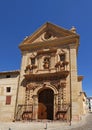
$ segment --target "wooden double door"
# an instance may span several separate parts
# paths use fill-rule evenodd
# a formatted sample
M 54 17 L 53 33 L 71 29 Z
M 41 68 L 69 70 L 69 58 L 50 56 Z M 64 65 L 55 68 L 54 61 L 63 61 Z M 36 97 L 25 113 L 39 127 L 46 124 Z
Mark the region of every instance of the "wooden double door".
M 40 92 L 38 95 L 38 119 L 44 119 L 53 120 L 53 113 L 54 105 L 53 107 L 54 101 L 54 94 L 53 90 L 49 89 L 45 89 L 41 91 Z

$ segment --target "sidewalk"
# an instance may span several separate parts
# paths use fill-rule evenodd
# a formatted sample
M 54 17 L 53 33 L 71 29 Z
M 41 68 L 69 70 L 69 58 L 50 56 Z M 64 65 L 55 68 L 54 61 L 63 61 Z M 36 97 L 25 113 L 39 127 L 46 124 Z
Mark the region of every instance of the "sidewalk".
M 84 116 L 82 120 L 79 122 L 72 122 L 71 127 L 68 121 L 68 123 L 66 122 L 62 122 L 58 121 L 54 122 L 56 121 L 49 122 L 45 121 L 39 122 L 34 121 L 32 122 L 12 122 L 6 123 L 0 122 L 0 130 L 71 130 L 73 128 L 80 127 L 86 123 L 86 119 L 89 115 L 89 114 L 85 116 Z

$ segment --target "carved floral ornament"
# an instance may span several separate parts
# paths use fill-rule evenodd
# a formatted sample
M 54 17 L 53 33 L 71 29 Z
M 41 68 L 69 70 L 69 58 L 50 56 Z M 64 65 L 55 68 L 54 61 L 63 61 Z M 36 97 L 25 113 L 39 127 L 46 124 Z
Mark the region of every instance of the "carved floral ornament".
M 66 50 L 64 49 L 54 49 L 54 50 L 56 53 L 58 60 L 56 64 L 55 63 L 55 68 L 59 68 L 57 67 L 61 68 L 60 67 L 63 69 L 66 68 L 64 67 L 68 65 L 68 62 L 66 60 Z M 28 73 L 34 69 L 38 68 L 37 67 L 37 63 L 36 65 L 37 60 L 38 59 L 36 59 L 39 54 L 41 54 L 41 52 L 40 50 L 38 54 L 38 52 L 34 52 L 29 55 L 29 59 L 31 60 L 31 64 L 27 65 L 25 71 L 26 72 Z M 50 52 L 51 54 L 51 50 L 42 50 L 43 53 L 44 51 L 43 55 L 44 58 L 43 61 L 44 59 L 43 64 L 44 62 L 43 67 L 45 69 L 49 69 L 50 65 L 50 56 L 45 56 L 44 55 L 45 54 L 46 55 L 48 51 L 48 54 Z
M 59 60 L 58 61 L 55 66 L 56 68 L 60 66 L 61 67 L 67 66 L 69 62 L 66 61 L 66 51 L 64 49 L 60 50 L 62 49 L 58 49 L 56 54 L 57 54 Z
M 35 65 L 27 65 L 25 70 L 25 74 L 28 70 L 28 73 L 32 70 L 37 68 L 37 66 Z
M 66 51 L 63 49 L 58 49 L 56 54 L 61 55 L 62 54 L 66 54 Z
M 42 40 L 44 41 L 56 39 L 56 37 L 51 33 L 53 32 L 47 31 L 43 33 L 41 37 Z
M 31 60 L 31 62 L 34 62 L 33 64 L 28 64 L 26 67 L 25 72 L 27 72 L 28 70 L 28 72 L 33 69 L 37 68 L 37 65 L 35 65 L 35 57 L 37 56 L 37 53 L 35 51 L 33 54 L 32 52 L 29 56 L 29 60 Z
M 31 83 L 27 84 L 26 89 L 27 90 L 32 90 L 33 88 L 33 90 L 39 87 L 43 88 L 51 86 L 50 82 L 45 82 L 41 84 L 33 83 Z
M 38 87 L 40 86 L 34 83 L 30 83 L 26 86 L 26 90 L 33 90 Z
M 35 91 L 36 89 L 36 93 L 37 92 L 43 89 L 49 88 L 53 90 L 55 94 L 56 92 L 57 94 L 58 86 L 57 84 L 53 84 L 49 82 L 43 82 L 42 84 L 32 83 L 27 84 L 26 89 L 26 91 L 30 91 L 31 90 Z
M 42 52 L 47 53 L 45 52 L 49 53 L 53 52 L 57 54 L 57 55 L 66 54 L 66 51 L 63 49 L 54 49 L 48 50 L 50 49 L 45 49 L 43 50 L 39 50 L 41 51 L 31 53 L 29 56 L 30 58 L 34 58 L 38 55 L 40 55 L 38 54 Z
M 35 58 L 37 55 L 37 53 L 35 52 L 33 53 L 31 53 L 29 57 L 31 58 Z

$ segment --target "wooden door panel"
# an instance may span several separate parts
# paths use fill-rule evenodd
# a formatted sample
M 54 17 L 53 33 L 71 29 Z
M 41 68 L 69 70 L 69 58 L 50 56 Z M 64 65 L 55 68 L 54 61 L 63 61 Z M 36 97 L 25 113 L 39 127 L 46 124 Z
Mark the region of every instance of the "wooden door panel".
M 47 110 L 46 106 L 42 103 L 39 103 L 38 106 L 38 118 L 41 119 L 47 119 L 47 113 L 46 108 Z
M 39 93 L 38 103 L 39 101 L 38 108 L 38 119 L 48 119 L 52 120 L 53 118 L 53 103 L 54 95 L 52 90 L 50 89 L 46 89 L 42 91 Z

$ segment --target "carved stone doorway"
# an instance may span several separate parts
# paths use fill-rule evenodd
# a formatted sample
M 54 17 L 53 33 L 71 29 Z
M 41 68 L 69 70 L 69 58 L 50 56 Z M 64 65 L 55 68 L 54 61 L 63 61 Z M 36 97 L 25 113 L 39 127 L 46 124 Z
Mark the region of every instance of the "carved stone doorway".
M 53 90 L 52 90 L 48 88 L 49 89 L 45 89 L 39 92 L 38 97 L 38 119 L 44 119 L 53 120 L 53 113 L 54 105 L 53 107 L 54 103 L 54 94 Z

